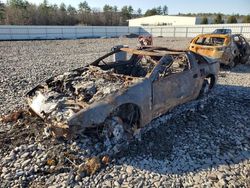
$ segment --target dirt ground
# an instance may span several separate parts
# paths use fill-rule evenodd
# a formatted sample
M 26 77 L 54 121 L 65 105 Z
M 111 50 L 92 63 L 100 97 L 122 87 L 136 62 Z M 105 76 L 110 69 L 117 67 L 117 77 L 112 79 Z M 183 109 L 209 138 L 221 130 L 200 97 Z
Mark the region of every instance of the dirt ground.
M 0 123 L 0 187 L 132 187 L 250 187 L 250 66 L 250 62 L 245 65 L 239 65 L 230 70 L 222 69 L 219 75 L 218 83 L 212 92 L 203 98 L 178 107 L 167 114 L 151 122 L 148 129 L 144 131 L 140 140 L 135 140 L 122 155 L 111 159 L 107 165 L 101 164 L 101 168 L 91 176 L 79 172 L 79 166 L 91 157 L 96 156 L 102 151 L 102 146 L 99 140 L 86 136 L 70 141 L 51 139 L 46 133 L 43 122 L 39 118 L 22 113 L 23 117 L 19 123 Z M 85 65 L 111 49 L 115 45 L 126 44 L 132 47 L 136 46 L 137 41 L 133 39 L 84 39 L 80 40 L 28 41 L 0 42 L 0 114 L 6 114 L 14 109 L 25 108 L 26 103 L 24 99 L 25 93 L 43 80 L 51 76 Z M 179 38 L 154 38 L 154 46 L 166 46 L 170 48 L 186 49 L 191 39 Z

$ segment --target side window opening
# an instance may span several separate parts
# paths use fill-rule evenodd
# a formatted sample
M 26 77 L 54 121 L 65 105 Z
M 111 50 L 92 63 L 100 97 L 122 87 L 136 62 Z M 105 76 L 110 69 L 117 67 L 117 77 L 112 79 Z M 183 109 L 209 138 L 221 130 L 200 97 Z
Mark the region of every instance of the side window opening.
M 240 40 L 238 36 L 234 36 L 233 38 L 234 42 L 239 42 Z
M 134 77 L 144 77 L 149 73 L 152 71 L 156 64 L 155 60 L 149 56 L 139 55 L 126 53 L 125 51 L 125 54 L 118 52 L 103 59 L 99 62 L 98 66 L 102 69 L 111 71 L 117 74 L 126 75 Z
M 225 40 L 225 38 L 217 37 L 199 37 L 197 41 L 196 40 L 195 44 L 202 45 L 214 46 L 223 45 Z
M 191 68 L 190 67 L 190 66 L 188 58 L 186 54 L 181 54 L 177 55 L 174 55 L 168 56 L 168 60 L 169 62 L 171 57 L 171 63 L 167 63 L 163 64 L 163 68 L 161 69 L 164 71 L 160 71 L 160 78 L 166 77 L 173 74 L 177 74 L 185 71 Z M 162 57 L 165 58 L 167 57 Z
M 196 44 L 203 44 L 206 39 L 207 38 L 199 37 L 195 43 Z
M 242 51 L 242 49 L 243 49 L 245 44 L 244 41 L 245 40 L 241 40 L 243 39 L 239 36 L 234 36 L 233 39 L 239 50 Z
M 214 45 L 223 45 L 225 40 L 225 38 L 216 37 L 212 37 L 211 40 L 211 44 Z

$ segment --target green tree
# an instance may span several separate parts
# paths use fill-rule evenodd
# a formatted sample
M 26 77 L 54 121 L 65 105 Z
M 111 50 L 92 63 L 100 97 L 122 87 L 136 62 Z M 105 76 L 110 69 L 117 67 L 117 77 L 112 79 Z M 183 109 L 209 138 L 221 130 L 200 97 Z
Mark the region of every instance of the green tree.
M 157 14 L 160 15 L 162 14 L 162 7 L 160 6 L 156 8 Z
M 58 17 L 59 23 L 57 24 L 61 25 L 65 25 L 68 24 L 68 17 L 66 9 L 66 5 L 63 3 L 61 3 L 59 9 L 58 13 L 59 19 Z
M 201 24 L 208 24 L 208 19 L 205 15 L 203 18 L 202 16 Z
M 113 23 L 113 7 L 109 5 L 105 4 L 103 8 L 104 15 L 105 19 L 104 21 L 105 23 L 103 24 L 108 25 L 112 25 Z
M 12 7 L 19 8 L 27 8 L 27 7 L 29 3 L 27 1 L 21 0 L 11 0 L 7 1 L 8 5 Z
M 237 19 L 236 16 L 232 15 L 233 16 L 229 16 L 227 20 L 227 23 L 237 23 Z
M 116 6 L 114 6 L 113 9 L 114 12 L 118 12 L 118 7 Z
M 67 10 L 68 14 L 73 16 L 74 15 L 78 14 L 77 13 L 76 9 L 70 5 L 68 5 Z
M 122 16 L 126 19 L 131 19 L 132 17 L 133 10 L 132 6 L 123 6 L 121 10 L 121 12 Z
M 145 12 L 144 16 L 149 16 L 158 15 L 157 9 L 155 8 L 151 9 L 149 9 Z
M 168 8 L 165 4 L 162 9 L 162 11 L 164 15 L 168 15 Z
M 103 11 L 106 12 L 112 12 L 113 11 L 113 7 L 109 5 L 105 4 L 103 8 Z
M 142 9 L 138 8 L 136 12 L 137 16 L 137 17 L 141 17 L 142 15 Z
M 5 19 L 8 24 L 12 24 L 19 25 L 27 24 L 28 20 L 30 20 L 27 9 L 29 7 L 29 3 L 27 1 L 19 0 L 11 0 L 7 1 L 7 7 L 5 9 Z
M 44 0 L 43 3 L 40 4 L 38 8 L 39 14 L 39 23 L 42 25 L 50 25 L 50 17 L 49 12 L 50 14 L 50 8 L 52 8 L 48 5 L 48 1 L 46 0 Z
M 244 15 L 243 22 L 244 23 L 250 23 L 250 15 L 246 15 L 245 17 Z
M 128 11 L 132 18 L 132 16 L 134 10 L 130 4 L 128 7 Z
M 3 23 L 4 22 L 5 14 L 5 4 L 0 1 L 0 23 Z
M 60 6 L 60 8 L 59 8 L 61 12 L 66 12 L 66 5 L 63 3 L 61 3 Z
M 68 17 L 67 16 L 68 25 L 75 25 L 76 24 L 78 20 L 77 19 L 77 12 L 75 8 L 73 6 L 69 5 L 68 5 L 67 9 L 67 13 Z
M 127 25 L 127 20 L 132 18 L 133 16 L 133 11 L 134 11 L 132 6 L 123 6 L 121 10 L 121 14 L 120 25 Z
M 82 2 L 79 5 L 79 15 L 80 19 L 79 19 L 81 23 L 87 25 L 91 24 L 91 9 L 86 1 Z
M 84 12 L 91 12 L 91 9 L 86 1 L 82 2 L 79 4 L 79 11 Z
M 120 13 L 118 11 L 118 7 L 117 6 L 113 6 L 113 15 L 112 13 L 113 17 L 112 19 L 113 21 L 112 25 L 119 25 L 120 17 Z
M 216 24 L 220 24 L 224 23 L 224 20 L 222 18 L 222 14 L 218 13 L 220 14 L 217 14 L 214 20 L 215 25 Z

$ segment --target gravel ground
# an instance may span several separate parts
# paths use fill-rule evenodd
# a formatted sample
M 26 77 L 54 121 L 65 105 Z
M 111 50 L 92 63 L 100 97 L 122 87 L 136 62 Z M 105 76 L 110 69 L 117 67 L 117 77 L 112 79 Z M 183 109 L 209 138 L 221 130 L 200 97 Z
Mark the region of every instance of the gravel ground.
M 39 119 L 33 118 L 28 124 L 22 123 L 23 126 L 10 124 L 0 124 L 0 187 L 126 187 L 250 187 L 250 64 L 237 66 L 230 71 L 225 69 L 220 72 L 219 82 L 213 91 L 207 96 L 199 100 L 191 102 L 176 108 L 169 113 L 153 121 L 148 127 L 151 131 L 144 130 L 140 140 L 137 140 L 130 144 L 129 149 L 120 156 L 111 160 L 108 166 L 104 166 L 95 174 L 88 176 L 80 171 L 79 165 L 85 161 L 87 157 L 98 155 L 101 151 L 100 143 L 95 138 L 85 137 L 70 141 L 55 140 L 47 137 Z M 110 50 L 112 46 L 120 44 L 136 45 L 136 39 L 84 39 L 86 40 L 50 41 L 36 41 L 0 42 L 0 114 L 5 114 L 18 107 L 22 107 L 25 103 L 23 95 L 34 86 L 50 76 L 78 67 L 90 62 L 100 55 Z M 183 49 L 187 48 L 190 39 L 155 38 L 153 44 Z

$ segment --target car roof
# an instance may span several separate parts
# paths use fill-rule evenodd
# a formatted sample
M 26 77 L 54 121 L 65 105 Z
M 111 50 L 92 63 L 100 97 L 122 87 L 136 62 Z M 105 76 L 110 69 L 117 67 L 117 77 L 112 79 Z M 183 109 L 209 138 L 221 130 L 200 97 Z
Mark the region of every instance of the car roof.
M 158 56 L 173 55 L 182 54 L 186 52 L 185 50 L 177 50 L 161 47 L 147 47 L 149 48 L 142 49 L 126 48 L 122 48 L 120 49 L 121 51 L 126 52 L 132 54 L 138 55 L 153 56 Z
M 196 37 L 215 37 L 222 38 L 226 38 L 230 37 L 230 34 L 217 34 L 214 33 L 210 34 L 201 34 Z

